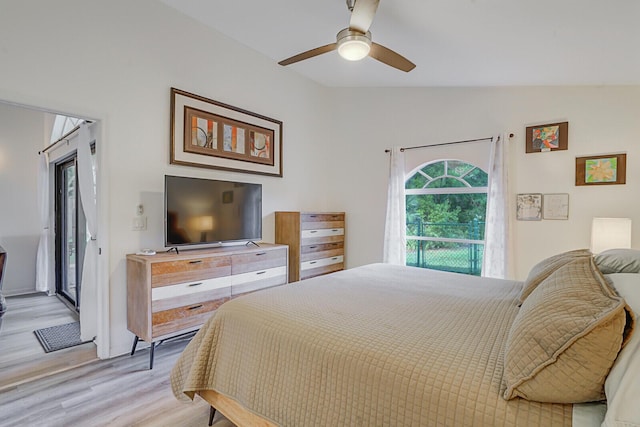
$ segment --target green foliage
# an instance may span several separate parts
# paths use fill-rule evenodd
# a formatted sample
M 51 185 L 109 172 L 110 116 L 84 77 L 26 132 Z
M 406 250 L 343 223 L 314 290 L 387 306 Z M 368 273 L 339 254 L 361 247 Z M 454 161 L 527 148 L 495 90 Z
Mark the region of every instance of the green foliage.
M 423 166 L 422 171 L 433 179 L 441 176 L 444 175 L 445 171 L 445 162 L 443 161 L 439 161 L 441 162 L 436 162 L 428 164 L 424 167 Z
M 479 194 L 443 194 L 421 195 L 406 195 L 406 202 L 407 222 L 435 222 L 458 223 L 468 223 L 473 220 L 484 221 L 486 213 L 486 194 L 481 193 Z
M 463 193 L 447 194 L 447 188 L 486 187 L 488 183 L 488 177 L 485 172 L 473 165 L 455 160 L 444 160 L 425 165 L 406 182 L 405 189 L 445 189 L 442 194 L 406 195 L 407 235 L 412 236 L 477 240 L 484 240 L 484 225 L 487 197 L 487 193 Z M 407 243 L 407 264 L 450 271 L 465 272 L 471 274 L 479 274 L 482 257 L 482 244 L 417 240 L 409 239 Z
M 466 185 L 461 181 L 457 179 L 448 177 L 442 177 L 428 183 L 426 187 L 429 188 L 446 188 L 465 187 Z
M 406 182 L 405 187 L 407 189 L 420 189 L 424 187 L 427 183 L 428 181 L 426 177 L 419 173 L 416 173 Z
M 486 194 L 467 193 L 469 194 L 451 194 L 415 195 L 407 196 L 407 212 L 408 222 L 414 222 L 419 218 L 425 222 L 462 222 L 466 223 L 475 219 L 483 221 L 485 217 L 486 203 Z M 408 179 L 405 188 L 410 189 L 427 188 L 431 189 L 442 188 L 458 188 L 465 187 L 463 180 L 473 187 L 487 187 L 488 175 L 480 169 L 467 163 L 455 160 L 446 160 L 428 164 Z M 431 180 L 425 177 L 424 172 Z
M 478 168 L 476 168 L 463 178 L 473 187 L 486 187 L 488 184 L 488 176 L 485 172 Z

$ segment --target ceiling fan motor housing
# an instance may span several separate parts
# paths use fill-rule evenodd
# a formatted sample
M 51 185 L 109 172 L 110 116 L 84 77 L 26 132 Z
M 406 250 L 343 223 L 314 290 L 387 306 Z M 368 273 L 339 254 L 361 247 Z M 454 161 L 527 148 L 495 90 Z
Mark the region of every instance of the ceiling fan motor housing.
M 364 33 L 347 28 L 340 31 L 337 35 L 337 48 L 340 55 L 347 60 L 355 61 L 360 60 L 367 56 L 369 53 L 371 45 L 371 33 L 368 31 Z

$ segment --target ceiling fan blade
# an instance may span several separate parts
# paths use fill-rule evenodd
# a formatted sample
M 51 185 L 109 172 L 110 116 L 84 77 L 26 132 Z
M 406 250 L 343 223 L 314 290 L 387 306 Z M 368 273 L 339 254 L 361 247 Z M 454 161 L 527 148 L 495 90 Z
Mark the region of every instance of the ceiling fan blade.
M 349 29 L 358 31 L 364 34 L 366 34 L 373 21 L 380 0 L 356 0 L 351 15 Z
M 337 42 L 309 50 L 286 59 L 277 63 L 280 65 L 285 66 L 329 52 L 335 50 L 337 46 Z
M 402 71 L 409 72 L 417 66 L 401 55 L 379 44 L 372 42 L 369 56 L 377 60 Z

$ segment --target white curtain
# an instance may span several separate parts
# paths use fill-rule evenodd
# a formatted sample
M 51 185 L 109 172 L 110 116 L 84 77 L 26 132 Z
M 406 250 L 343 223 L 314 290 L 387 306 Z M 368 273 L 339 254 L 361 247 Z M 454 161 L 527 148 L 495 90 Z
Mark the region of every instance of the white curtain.
M 86 219 L 88 233 L 90 238 L 86 245 L 80 291 L 80 318 L 81 340 L 86 341 L 93 340 L 97 334 L 97 311 L 98 307 L 97 300 L 97 258 L 98 254 L 97 235 L 96 186 L 93 162 L 91 152 L 91 140 L 87 123 L 80 124 L 77 150 L 79 187 L 82 206 Z
M 39 157 L 38 172 L 37 203 L 39 214 L 41 228 L 39 241 L 36 258 L 36 291 L 41 292 L 51 292 L 50 286 L 52 286 L 50 270 L 50 262 L 49 239 L 50 232 L 49 227 L 49 217 L 50 213 L 49 198 L 49 160 L 47 152 L 42 152 Z
M 386 219 L 385 228 L 383 261 L 390 264 L 405 265 L 406 261 L 406 224 L 405 191 L 405 170 L 404 151 L 399 147 L 395 147 L 391 150 L 390 157 L 390 170 L 388 190 Z
M 508 191 L 508 168 L 507 164 L 508 154 L 508 144 L 504 133 L 493 138 L 491 147 L 486 218 L 485 237 L 485 244 L 483 262 L 482 275 L 486 277 L 507 278 L 509 274 L 508 270 L 510 249 L 510 223 Z

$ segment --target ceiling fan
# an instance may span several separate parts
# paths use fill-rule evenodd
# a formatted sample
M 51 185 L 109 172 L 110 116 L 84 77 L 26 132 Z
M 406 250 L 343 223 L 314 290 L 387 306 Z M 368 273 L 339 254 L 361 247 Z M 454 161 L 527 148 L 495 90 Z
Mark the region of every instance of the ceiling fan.
M 337 49 L 339 54 L 345 59 L 355 61 L 360 60 L 368 56 L 397 69 L 408 72 L 415 68 L 415 64 L 394 51 L 372 41 L 369 29 L 371 25 L 378 7 L 379 0 L 346 0 L 347 6 L 351 13 L 349 27 L 337 32 L 337 42 L 306 51 L 281 61 L 277 64 L 284 66 L 314 57 Z

